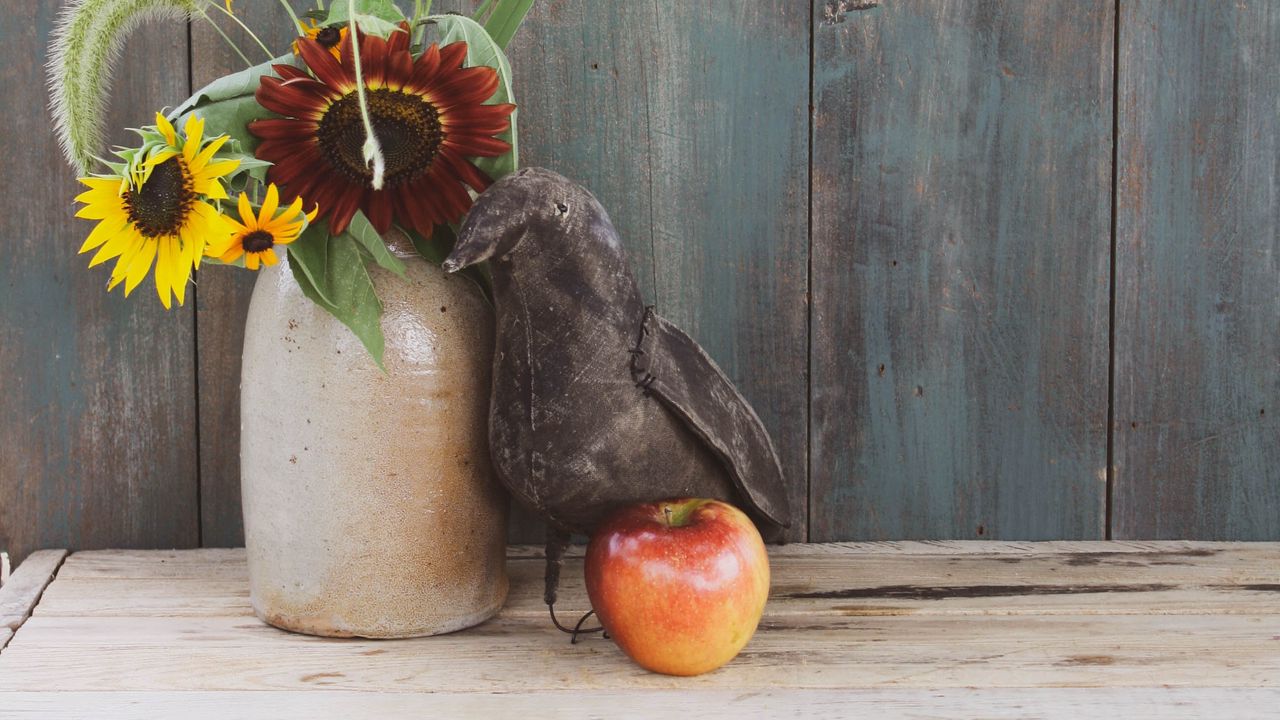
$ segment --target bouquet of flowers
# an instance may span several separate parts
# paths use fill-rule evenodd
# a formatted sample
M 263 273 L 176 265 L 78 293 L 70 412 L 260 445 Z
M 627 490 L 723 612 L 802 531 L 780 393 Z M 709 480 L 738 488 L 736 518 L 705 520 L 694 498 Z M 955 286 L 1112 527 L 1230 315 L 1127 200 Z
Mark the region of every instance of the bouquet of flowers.
M 404 266 L 381 238 L 395 226 L 409 237 L 420 254 L 437 264 L 449 253 L 456 227 L 479 191 L 518 166 L 516 110 L 505 49 L 534 0 L 487 0 L 473 16 L 431 14 L 431 0 L 416 0 L 409 16 L 391 0 L 331 0 L 300 15 L 288 0 L 279 0 L 298 30 L 296 39 L 269 61 L 255 65 L 236 47 L 248 68 L 216 80 L 170 110 L 156 112 L 154 124 L 137 128 L 137 144 L 103 153 L 101 119 L 109 89 L 111 67 L 128 32 L 142 20 L 157 17 L 239 23 L 269 56 L 273 54 L 237 16 L 231 0 L 73 0 L 63 9 L 53 43 L 49 70 L 52 113 L 66 158 L 83 176 L 77 216 L 96 222 L 79 252 L 92 254 L 90 268 L 114 260 L 107 290 L 123 285 L 127 296 L 152 274 L 157 295 L 166 308 L 185 302 L 186 289 L 203 261 L 252 270 L 277 264 L 283 252 L 302 293 L 350 327 L 380 365 L 385 341 L 379 323 L 381 306 L 366 268 L 369 262 L 403 275 Z

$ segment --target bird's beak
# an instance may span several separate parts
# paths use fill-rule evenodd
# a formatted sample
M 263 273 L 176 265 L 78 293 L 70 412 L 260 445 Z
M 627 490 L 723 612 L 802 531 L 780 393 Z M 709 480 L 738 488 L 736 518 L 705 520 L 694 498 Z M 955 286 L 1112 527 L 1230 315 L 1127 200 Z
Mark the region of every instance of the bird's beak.
M 448 273 L 453 273 L 489 259 L 494 249 L 494 244 L 486 241 L 476 236 L 474 223 L 465 222 L 459 233 L 452 251 L 442 264 L 442 269 Z

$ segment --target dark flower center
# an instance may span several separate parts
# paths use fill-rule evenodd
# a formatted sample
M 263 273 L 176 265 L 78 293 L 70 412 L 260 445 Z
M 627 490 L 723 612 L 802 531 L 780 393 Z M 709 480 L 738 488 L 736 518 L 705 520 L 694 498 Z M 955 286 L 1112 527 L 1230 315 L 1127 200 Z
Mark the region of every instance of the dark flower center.
M 155 166 L 146 182 L 139 188 L 131 188 L 125 192 L 124 203 L 130 221 L 144 237 L 152 237 L 176 235 L 184 223 L 191 207 L 194 194 L 183 163 L 175 156 Z
M 444 135 L 437 110 L 422 97 L 385 88 L 367 90 L 370 118 L 386 162 L 385 185 L 392 186 L 411 180 L 429 168 L 444 140 Z M 362 152 L 365 136 L 356 92 L 351 92 L 335 102 L 327 109 L 319 124 L 317 135 L 322 152 L 332 166 L 351 180 L 370 184 L 373 176 L 372 168 L 366 165 Z
M 244 251 L 248 253 L 256 253 L 263 252 L 273 247 L 275 243 L 273 235 L 267 231 L 261 230 L 256 230 L 244 236 L 242 243 Z
M 341 40 L 341 34 L 339 29 L 335 27 L 326 27 L 318 31 L 315 37 L 316 41 L 325 48 L 328 49 L 335 47 Z

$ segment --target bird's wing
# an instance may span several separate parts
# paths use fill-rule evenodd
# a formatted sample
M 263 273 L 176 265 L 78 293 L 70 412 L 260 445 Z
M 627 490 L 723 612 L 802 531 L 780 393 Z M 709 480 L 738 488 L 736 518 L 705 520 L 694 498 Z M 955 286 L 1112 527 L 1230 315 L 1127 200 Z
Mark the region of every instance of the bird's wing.
M 637 347 L 633 353 L 632 373 L 637 385 L 662 402 L 717 454 L 724 464 L 738 489 L 761 514 L 782 527 L 790 527 L 789 502 L 779 460 L 769 435 L 755 411 L 723 372 L 697 343 L 677 327 L 647 308 Z

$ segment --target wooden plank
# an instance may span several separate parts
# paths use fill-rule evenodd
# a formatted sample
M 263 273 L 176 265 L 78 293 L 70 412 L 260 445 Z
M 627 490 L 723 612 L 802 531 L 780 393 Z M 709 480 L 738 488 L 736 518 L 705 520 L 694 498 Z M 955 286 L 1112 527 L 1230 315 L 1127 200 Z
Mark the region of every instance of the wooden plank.
M 224 549 L 209 549 L 173 551 L 149 550 L 105 550 L 76 552 L 68 558 L 59 573 L 63 579 L 106 578 L 119 580 L 136 579 L 219 579 L 247 582 L 246 554 L 244 548 Z
M 372 693 L 347 691 L 111 692 L 0 692 L 0 702 L 14 718 L 45 717 L 92 720 L 104 717 L 144 720 L 160 717 L 181 717 L 187 720 L 222 720 L 226 718 L 270 718 L 274 720 L 311 720 L 317 717 L 419 718 L 424 717 L 499 717 L 514 714 L 529 720 L 558 720 L 565 717 L 641 717 L 651 715 L 654 707 L 681 707 L 681 712 L 702 718 L 787 717 L 801 720 L 838 717 L 919 718 L 989 718 L 993 720 L 1057 719 L 1066 720 L 1122 714 L 1129 720 L 1201 720 L 1206 717 L 1257 717 L 1260 709 L 1280 704 L 1280 691 L 1268 689 L 1162 688 L 1122 689 L 1103 688 L 1007 689 L 946 688 L 925 691 L 889 689 L 742 692 L 682 689 L 667 691 L 550 692 L 473 694 L 444 691 L 425 693 Z
M 51 581 L 67 554 L 66 550 L 41 550 L 31 554 L 0 589 L 0 650 L 4 649 L 12 636 L 30 616 L 32 610 Z
M 41 550 L 33 553 L 27 558 L 4 586 L 0 587 L 0 626 L 16 630 L 30 614 L 32 609 L 54 576 L 67 554 L 66 550 Z
M 794 546 L 774 549 L 774 595 L 758 632 L 738 659 L 714 674 L 678 679 L 643 672 L 599 635 L 572 646 L 548 622 L 538 601 L 541 558 L 512 557 L 512 598 L 501 616 L 465 632 L 407 641 L 334 640 L 281 632 L 247 615 L 240 550 L 93 552 L 70 556 L 36 610 L 0 657 L 0 703 L 32 712 L 54 708 L 67 715 L 96 699 L 95 711 L 153 712 L 185 699 L 225 712 L 255 695 L 259 714 L 281 701 L 306 710 L 329 692 L 337 708 L 359 691 L 380 717 L 435 705 L 404 705 L 410 692 L 425 703 L 446 687 L 451 706 L 485 708 L 549 711 L 572 694 L 577 709 L 609 701 L 616 714 L 633 702 L 647 708 L 679 698 L 688 707 L 710 702 L 718 713 L 729 697 L 820 712 L 879 701 L 878 711 L 968 716 L 1078 716 L 1089 703 L 1138 704 L 1136 718 L 1155 705 L 1181 703 L 1200 709 L 1228 693 L 1266 703 L 1271 697 L 1244 688 L 1280 689 L 1280 603 L 1280 543 L 984 543 L 962 542 Z M 566 570 L 565 604 L 584 601 L 576 557 Z M 58 693 L 36 694 L 31 688 L 55 688 Z
M 596 636 L 571 646 L 561 633 L 543 621 L 496 619 L 463 633 L 396 642 L 325 639 L 284 633 L 243 617 L 207 617 L 194 624 L 183 618 L 45 618 L 35 615 L 0 657 L 0 691 L 55 686 L 63 690 L 297 690 L 312 687 L 369 691 L 431 691 L 442 688 L 471 692 L 557 690 L 698 688 L 749 691 L 783 688 L 950 687 L 1276 687 L 1280 680 L 1280 658 L 1274 637 L 1280 634 L 1280 615 L 989 616 L 849 617 L 821 616 L 771 617 L 734 662 L 716 673 L 687 679 L 654 675 L 629 662 L 611 642 Z
M 199 354 L 197 358 L 199 386 L 201 545 L 216 547 L 238 547 L 244 543 L 240 501 L 239 452 L 240 430 L 240 371 L 245 319 L 256 274 L 235 268 L 208 266 L 200 274 L 196 299 Z M 191 50 L 193 83 L 198 88 L 221 76 L 247 66 L 207 22 L 201 20 L 192 23 Z M 238 17 L 255 32 L 275 55 L 286 54 L 296 31 L 280 3 L 250 2 L 233 6 Z M 269 58 L 238 26 L 215 12 L 209 14 L 252 61 L 261 62 Z
M 901 553 L 862 554 L 805 546 L 773 549 L 771 617 L 827 614 L 842 617 L 897 615 L 1032 615 L 1149 614 L 1156 608 L 1162 614 L 1280 614 L 1274 588 L 1280 587 L 1280 545 L 1215 544 L 1175 545 L 1139 552 L 1102 550 L 1062 552 L 927 554 L 912 556 L 907 566 Z M 57 584 L 47 592 L 39 610 L 40 617 L 133 617 L 250 616 L 243 556 L 231 558 L 232 551 L 186 551 L 178 554 L 133 552 L 116 559 L 108 552 L 74 554 L 64 565 Z M 542 602 L 542 560 L 527 558 L 508 561 L 511 591 L 501 617 L 543 621 L 548 614 Z M 581 557 L 567 561 L 561 582 L 561 612 L 569 617 L 590 608 L 583 585 Z
M 813 245 L 811 539 L 963 538 L 1084 539 L 1104 537 L 1108 338 L 1113 9 L 1112 2 L 895 2 L 842 15 L 827 13 L 836 3 L 814 0 Z
M 0 396 L 4 397 L 0 428 L 0 543 L 19 564 L 36 547 L 150 546 L 187 547 L 197 544 L 194 358 L 191 306 L 166 312 L 158 301 L 150 279 L 127 300 L 121 290 L 105 292 L 110 266 L 87 269 L 88 257 L 75 254 L 94 224 L 73 217 L 79 185 L 64 162 L 48 122 L 45 71 L 46 46 L 60 3 L 12 3 L 0 34 L 9 60 L 0 69 L 0 82 L 9 95 L 0 110 L 0 153 L 11 159 L 5 185 L 22 196 L 6 213 L 2 239 L 6 259 L 0 265 Z M 112 143 L 133 143 L 137 137 L 125 129 L 152 122 L 156 109 L 179 102 L 186 94 L 187 35 L 184 23 L 169 21 L 132 34 L 117 65 L 104 124 Z
M 802 351 L 806 338 L 807 188 L 808 8 L 786 0 L 746 3 L 603 3 L 590 0 L 538 3 L 511 49 L 521 110 L 523 163 L 550 167 L 586 185 L 599 197 L 619 229 L 647 298 L 663 313 L 697 338 L 754 404 L 777 445 L 790 486 L 793 515 L 792 540 L 806 539 L 806 364 Z M 511 539 L 518 542 L 541 542 L 541 527 L 518 514 Z
M 1280 169 L 1274 160 L 1280 152 L 1280 74 L 1280 7 L 1273 3 L 1168 3 L 1137 1 L 1121 3 L 1116 270 L 1115 377 L 1115 533 L 1116 537 L 1256 539 L 1280 539 L 1280 336 L 1275 331 L 1280 312 Z
M 1166 554 L 1185 553 L 1191 556 L 1208 556 L 1218 551 L 1253 550 L 1265 551 L 1278 547 L 1275 543 L 1212 541 L 1032 541 L 1022 542 L 970 540 L 935 540 L 931 541 L 893 541 L 798 543 L 768 547 L 770 558 L 819 555 L 877 555 L 882 554 L 900 556 L 928 555 L 1007 556 L 1035 557 L 1043 555 L 1062 555 L 1083 553 L 1112 555 L 1146 553 Z M 542 545 L 513 545 L 508 547 L 508 558 L 543 558 L 544 550 Z M 566 557 L 583 557 L 586 546 L 572 546 L 566 550 Z M 191 556 L 192 550 L 175 553 L 180 556 Z M 76 558 L 98 554 L 78 552 Z M 121 551 L 99 551 L 105 554 L 113 554 Z

